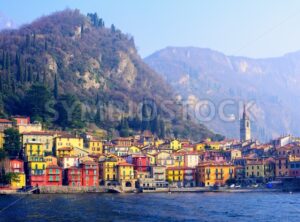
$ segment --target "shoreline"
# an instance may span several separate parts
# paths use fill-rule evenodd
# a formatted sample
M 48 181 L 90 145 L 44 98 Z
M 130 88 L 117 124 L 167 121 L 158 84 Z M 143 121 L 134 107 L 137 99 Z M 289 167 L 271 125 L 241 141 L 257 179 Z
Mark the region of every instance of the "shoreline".
M 39 187 L 39 192 L 36 194 L 79 194 L 92 193 L 96 194 L 109 193 L 117 193 L 121 194 L 128 193 L 134 193 L 138 194 L 143 193 L 205 193 L 209 192 L 220 193 L 254 193 L 261 192 L 259 193 L 281 192 L 288 192 L 281 189 L 277 189 L 257 188 L 253 189 L 253 188 L 226 189 L 213 189 L 204 187 L 184 188 L 163 188 L 156 190 L 146 190 L 138 191 L 137 189 L 127 190 L 120 192 L 112 192 L 109 188 L 105 187 L 65 187 L 63 186 L 58 188 L 56 187 Z M 36 193 L 30 192 L 24 192 L 16 190 L 0 190 L 0 195 L 31 195 Z

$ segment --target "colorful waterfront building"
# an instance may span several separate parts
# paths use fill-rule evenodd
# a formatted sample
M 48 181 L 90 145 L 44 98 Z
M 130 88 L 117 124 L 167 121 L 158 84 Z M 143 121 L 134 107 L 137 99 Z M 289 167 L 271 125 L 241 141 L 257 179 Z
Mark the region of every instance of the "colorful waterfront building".
M 169 152 L 164 151 L 160 151 L 162 152 L 159 152 L 154 155 L 155 157 L 155 164 L 159 165 L 168 166 L 173 166 L 174 164 L 174 159 Z
M 2 132 L 7 129 L 13 127 L 13 121 L 6 119 L 4 119 L 0 118 L 0 131 Z
M 289 176 L 292 177 L 300 177 L 300 158 L 294 156 L 289 158 Z
M 62 186 L 62 168 L 57 165 L 49 165 L 46 167 L 45 174 L 45 186 Z
M 103 152 L 103 145 L 102 141 L 98 140 L 90 140 L 92 141 L 88 141 L 88 144 L 89 154 L 95 155 L 96 153 L 96 155 L 104 153 Z
M 150 176 L 156 181 L 166 181 L 166 168 L 165 166 L 161 166 L 157 165 L 155 166 L 151 166 L 150 171 Z
M 56 153 L 53 153 L 54 144 L 53 141 L 56 134 L 52 132 L 44 131 L 33 131 L 31 132 L 26 132 L 22 134 L 22 140 L 23 146 L 24 148 L 26 143 L 35 142 L 42 143 L 44 147 L 44 152 L 48 154 L 46 155 L 52 155 Z
M 246 178 L 250 178 L 263 179 L 265 176 L 265 165 L 262 160 L 256 160 L 254 161 L 248 161 L 246 164 L 245 173 L 246 171 Z
M 44 155 L 44 144 L 39 142 L 27 142 L 29 143 L 25 143 L 25 147 L 24 152 L 25 150 L 25 157 L 27 161 L 30 157 L 35 156 L 43 157 Z
M 58 150 L 61 148 L 72 148 L 74 150 L 75 147 L 82 149 L 85 147 L 83 147 L 84 145 L 83 138 L 78 137 L 70 135 L 64 135 L 55 138 L 55 145 L 56 155 L 59 156 Z
M 33 131 L 37 132 L 38 131 L 42 131 L 42 124 L 38 122 L 31 123 L 30 121 L 30 117 L 24 116 L 13 116 L 12 119 L 13 119 L 18 130 L 21 134 L 29 132 L 33 132 Z
M 135 146 L 130 146 L 132 147 L 129 147 L 128 151 L 128 155 L 138 155 L 142 154 L 141 149 L 139 147 Z
M 175 151 L 176 151 L 182 148 L 182 145 L 180 141 L 176 139 L 175 139 L 171 141 L 170 144 L 170 149 L 174 150 Z
M 197 152 L 192 151 L 184 153 L 184 166 L 194 168 L 199 164 L 200 157 L 199 159 L 199 153 Z
M 45 155 L 44 159 L 46 163 L 46 167 L 52 165 L 58 165 L 58 162 L 57 157 L 50 155 L 46 156 Z
M 118 161 L 116 157 L 114 156 L 108 156 L 101 160 L 99 162 L 99 172 L 101 184 L 105 185 L 109 185 L 116 184 L 117 180 L 117 165 Z
M 28 157 L 27 168 L 27 176 L 28 176 L 27 180 L 27 184 L 33 186 L 44 186 L 45 184 L 45 176 L 46 162 L 45 162 L 43 157 L 37 156 L 30 156 L 32 157 Z
M 119 184 L 123 187 L 129 188 L 133 188 L 135 187 L 135 183 L 136 181 L 134 177 L 134 166 L 131 164 L 124 162 L 117 164 L 117 177 Z
M 56 150 L 56 155 L 58 158 L 62 158 L 71 156 L 75 156 L 75 152 L 73 147 L 61 147 Z
M 174 159 L 173 165 L 177 167 L 184 166 L 184 152 L 176 152 L 172 154 L 172 158 Z
M 61 165 L 63 168 L 64 169 L 72 167 L 79 167 L 79 157 L 75 156 L 65 156 L 61 158 L 59 158 L 60 167 Z
M 167 181 L 171 184 L 175 185 L 179 187 L 184 186 L 188 187 L 192 187 L 196 185 L 195 168 L 193 168 L 182 166 L 173 167 L 167 167 L 166 172 Z
M 65 169 L 64 184 L 68 185 L 69 186 L 82 186 L 82 172 L 81 168 L 73 166 L 74 167 L 72 167 Z
M 150 162 L 148 157 L 143 155 L 133 155 L 132 158 L 132 163 L 134 167 L 134 170 L 139 171 L 149 171 Z
M 277 157 L 275 160 L 275 175 L 277 178 L 280 177 L 288 177 L 290 173 L 289 170 L 289 158 L 286 156 L 280 156 L 282 157 Z
M 235 167 L 233 164 L 224 162 L 215 162 L 207 161 L 209 162 L 204 162 L 199 164 L 196 168 L 197 184 L 199 186 L 213 186 L 218 185 L 216 186 L 221 186 L 225 185 L 225 184 L 228 179 L 232 179 L 235 178 Z
M 199 143 L 198 143 L 194 145 L 194 151 L 200 152 L 201 151 L 205 151 L 205 146 L 207 145 L 203 142 Z
M 99 184 L 99 168 L 98 163 L 90 161 L 85 162 L 81 163 L 82 173 L 82 186 L 98 186 Z
M 16 180 L 10 182 L 12 183 L 10 184 L 12 188 L 16 189 L 20 188 L 25 187 L 26 183 L 26 179 L 24 171 L 24 162 L 22 160 L 16 159 L 12 159 L 14 160 L 10 160 L 9 163 L 10 167 L 9 172 L 14 173 L 18 176 L 17 177 Z

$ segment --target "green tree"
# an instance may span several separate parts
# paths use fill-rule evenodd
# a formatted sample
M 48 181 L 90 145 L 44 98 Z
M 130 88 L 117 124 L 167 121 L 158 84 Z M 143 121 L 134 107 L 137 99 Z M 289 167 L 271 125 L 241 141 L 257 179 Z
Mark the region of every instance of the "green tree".
M 33 81 L 33 77 L 32 68 L 30 64 L 27 68 L 27 80 L 28 82 L 32 82 Z
M 54 87 L 53 91 L 54 97 L 57 101 L 58 97 L 58 81 L 57 76 L 55 73 L 54 83 Z
M 114 24 L 112 24 L 111 27 L 111 32 L 114 33 L 116 32 L 116 29 Z
M 79 129 L 85 127 L 85 122 L 83 118 L 83 112 L 81 104 L 77 98 L 73 95 L 68 94 L 66 95 L 62 95 L 55 106 L 55 110 L 56 110 L 58 114 L 58 118 L 56 121 L 56 123 L 65 129 L 68 128 L 74 128 Z
M 41 84 L 33 84 L 30 89 L 26 92 L 25 99 L 25 106 L 26 114 L 33 117 L 36 120 L 41 119 L 46 122 L 49 117 L 49 111 L 46 104 L 50 104 L 51 100 L 53 100 L 52 95 L 48 88 L 45 86 Z
M 101 112 L 100 107 L 98 107 L 96 113 L 94 120 L 95 124 L 98 126 L 100 126 L 102 121 L 101 118 Z
M 121 137 L 128 137 L 129 135 L 129 127 L 127 118 L 124 118 L 124 116 L 121 120 L 120 126 L 119 128 L 119 132 Z
M 159 138 L 165 138 L 166 131 L 165 124 L 163 120 L 160 120 L 159 125 L 160 130 L 159 131 L 159 136 L 158 134 Z
M 13 182 L 18 182 L 20 181 L 19 177 L 17 173 L 9 172 L 10 173 L 5 173 L 4 167 L 0 177 L 0 183 L 7 184 L 11 184 Z
M 19 155 L 21 148 L 20 139 L 20 135 L 18 130 L 13 128 L 9 128 L 5 130 L 4 131 L 5 141 L 3 147 L 3 148 L 7 154 L 11 157 L 16 157 Z

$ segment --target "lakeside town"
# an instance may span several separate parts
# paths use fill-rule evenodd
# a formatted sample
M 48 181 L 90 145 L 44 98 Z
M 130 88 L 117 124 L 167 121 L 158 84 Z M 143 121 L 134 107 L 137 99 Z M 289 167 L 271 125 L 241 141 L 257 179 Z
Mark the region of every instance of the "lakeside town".
M 0 146 L 1 152 L 13 145 L 13 139 L 20 140 L 21 149 L 17 153 L 8 156 L 1 157 L 1 193 L 12 193 L 36 190 L 48 193 L 65 192 L 131 192 L 135 191 L 148 192 L 170 191 L 170 189 L 185 190 L 201 188 L 220 188 L 224 187 L 237 189 L 248 188 L 273 188 L 284 180 L 295 179 L 300 176 L 300 139 L 289 135 L 280 137 L 264 144 L 251 139 L 251 123 L 245 109 L 240 124 L 240 140 L 230 139 L 225 139 L 221 141 L 213 141 L 208 138 L 196 143 L 183 139 L 160 139 L 147 130 L 137 135 L 126 137 L 120 137 L 109 140 L 100 139 L 92 132 L 88 132 L 78 135 L 63 131 L 51 131 L 43 128 L 39 122 L 31 123 L 30 117 L 14 116 L 8 119 L 0 119 Z M 16 150 L 9 150 L 13 153 Z M 17 132 L 20 137 L 16 137 Z

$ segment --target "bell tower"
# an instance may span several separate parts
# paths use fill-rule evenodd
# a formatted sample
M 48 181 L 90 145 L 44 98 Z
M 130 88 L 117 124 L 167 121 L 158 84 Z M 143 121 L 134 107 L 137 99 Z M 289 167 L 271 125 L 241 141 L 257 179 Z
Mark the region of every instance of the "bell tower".
M 242 142 L 246 141 L 251 140 L 251 125 L 249 117 L 246 111 L 246 107 L 244 103 L 242 119 L 240 121 L 240 141 Z

